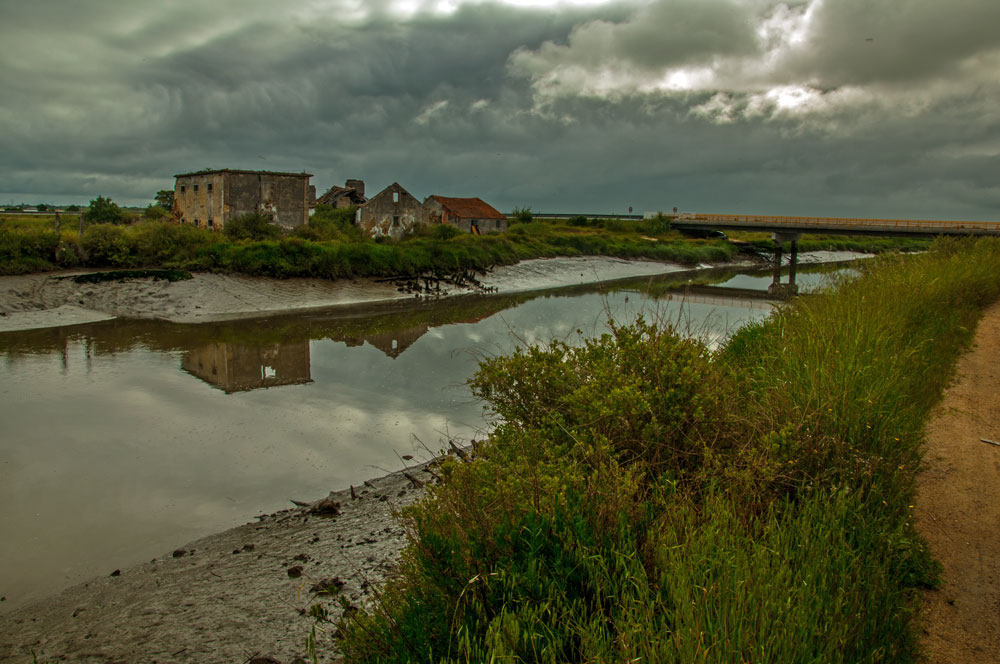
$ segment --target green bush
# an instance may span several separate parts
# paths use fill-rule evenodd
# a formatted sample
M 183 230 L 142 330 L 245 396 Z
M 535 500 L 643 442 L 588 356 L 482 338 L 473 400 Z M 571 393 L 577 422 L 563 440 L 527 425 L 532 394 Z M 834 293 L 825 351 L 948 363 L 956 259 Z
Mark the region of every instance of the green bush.
M 128 221 L 128 215 L 115 203 L 109 198 L 99 196 L 95 199 L 91 200 L 88 209 L 82 212 L 82 217 L 87 224 L 122 224 Z
M 282 229 L 274 223 L 270 215 L 259 212 L 255 212 L 236 217 L 226 222 L 223 231 L 226 237 L 232 240 L 272 240 L 282 237 Z
M 511 217 L 521 223 L 529 223 L 533 221 L 533 215 L 530 207 L 518 208 L 520 207 L 515 207 L 512 212 Z
M 354 222 L 357 207 L 353 206 L 339 209 L 323 204 L 318 204 L 308 223 L 296 229 L 296 236 L 313 241 L 336 241 L 340 242 L 363 241 L 363 236 L 361 231 Z
M 136 266 L 140 264 L 133 257 L 134 243 L 126 228 L 108 223 L 87 226 L 80 241 L 88 265 L 99 266 L 105 265 L 116 266 Z
M 142 217 L 144 220 L 153 221 L 162 221 L 170 218 L 171 214 L 168 210 L 160 205 L 151 205 L 153 204 L 147 206 L 143 212 Z
M 137 224 L 129 230 L 133 241 L 134 261 L 135 265 L 153 266 L 182 265 L 194 260 L 206 247 L 226 241 L 224 237 L 217 232 L 206 229 L 197 228 L 189 224 L 180 224 L 169 221 L 161 221 Z

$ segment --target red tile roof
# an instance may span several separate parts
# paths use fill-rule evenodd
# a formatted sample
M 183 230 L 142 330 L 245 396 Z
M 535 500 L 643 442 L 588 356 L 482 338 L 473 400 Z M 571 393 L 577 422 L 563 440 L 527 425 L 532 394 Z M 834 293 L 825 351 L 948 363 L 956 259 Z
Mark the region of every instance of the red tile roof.
M 441 204 L 449 214 L 462 219 L 505 219 L 508 217 L 485 202 L 478 198 L 452 198 L 434 195 L 430 197 Z

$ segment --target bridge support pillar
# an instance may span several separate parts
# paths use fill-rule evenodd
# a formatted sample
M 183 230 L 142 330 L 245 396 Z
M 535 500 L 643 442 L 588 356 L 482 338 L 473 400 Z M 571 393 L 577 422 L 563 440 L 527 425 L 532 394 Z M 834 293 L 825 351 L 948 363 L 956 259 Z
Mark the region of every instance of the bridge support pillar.
M 773 280 L 767 291 L 772 297 L 785 298 L 797 294 L 798 290 L 795 282 L 796 274 L 798 248 L 797 243 L 801 236 L 801 233 L 776 232 L 771 235 L 775 243 L 775 252 Z M 786 242 L 790 243 L 790 260 L 789 281 L 786 285 L 781 283 L 782 244 Z

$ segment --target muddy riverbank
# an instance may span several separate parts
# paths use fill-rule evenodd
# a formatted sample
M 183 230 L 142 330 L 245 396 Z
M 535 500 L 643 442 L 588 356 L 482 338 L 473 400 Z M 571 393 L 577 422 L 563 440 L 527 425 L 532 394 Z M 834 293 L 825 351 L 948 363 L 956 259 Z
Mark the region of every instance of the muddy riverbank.
M 289 312 L 336 307 L 372 305 L 421 297 L 384 280 L 367 279 L 332 281 L 317 279 L 276 279 L 196 272 L 191 280 L 171 282 L 146 278 L 78 285 L 70 277 L 87 272 L 78 270 L 0 277 L 0 332 L 81 324 L 119 317 L 156 319 L 179 323 L 202 323 Z M 497 267 L 478 277 L 482 287 L 492 293 L 512 293 L 556 288 L 636 277 L 653 276 L 694 269 L 716 267 L 709 265 L 691 266 L 643 260 L 626 260 L 602 256 L 587 256 L 528 260 L 514 265 Z M 855 260 L 869 255 L 850 252 L 823 251 L 800 254 L 799 261 L 803 264 Z M 475 292 L 477 288 L 445 285 L 433 298 Z M 748 259 L 727 265 L 731 267 L 749 267 L 758 263 Z
M 201 664 L 249 662 L 253 657 L 269 657 L 282 664 L 309 658 L 305 643 L 315 620 L 308 614 L 311 606 L 318 603 L 329 609 L 333 621 L 342 613 L 341 600 L 354 607 L 373 601 L 375 590 L 388 579 L 395 561 L 407 538 L 398 511 L 423 494 L 421 484 L 435 480 L 423 464 L 329 495 L 329 502 L 339 505 L 336 515 L 318 514 L 306 506 L 266 515 L 253 522 L 190 543 L 133 568 L 117 570 L 0 617 L 0 662 L 197 662 Z M 325 663 L 336 649 L 332 623 L 317 628 L 317 647 Z
M 173 282 L 146 278 L 88 284 L 76 284 L 71 277 L 84 271 L 73 271 L 0 277 L 0 332 L 88 323 L 117 317 L 158 319 L 179 323 L 201 323 L 268 314 L 343 306 L 369 305 L 420 297 L 389 282 L 371 279 L 332 281 L 317 279 L 276 279 L 206 273 L 197 273 L 189 280 Z M 580 257 L 530 260 L 515 265 L 499 267 L 480 277 L 482 286 L 492 292 L 506 293 L 559 287 L 641 276 L 650 276 L 691 269 L 681 265 L 648 261 L 629 261 L 607 257 Z M 476 288 L 445 285 L 436 297 L 475 292 Z

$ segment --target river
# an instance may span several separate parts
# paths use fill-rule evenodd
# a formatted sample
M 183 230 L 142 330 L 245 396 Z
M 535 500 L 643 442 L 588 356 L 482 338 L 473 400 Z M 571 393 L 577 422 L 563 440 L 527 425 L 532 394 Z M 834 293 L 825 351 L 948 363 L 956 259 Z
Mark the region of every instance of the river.
M 516 344 L 578 339 L 606 331 L 608 318 L 631 320 L 638 315 L 674 324 L 714 346 L 745 322 L 766 317 L 774 304 L 759 297 L 739 299 L 711 290 L 678 291 L 688 280 L 744 289 L 765 289 L 771 276 L 710 270 L 694 275 L 670 275 L 540 292 L 455 297 L 424 303 L 407 302 L 360 311 L 335 310 L 224 323 L 190 325 L 119 319 L 92 324 L 0 334 L 0 477 L 0 612 L 85 580 L 150 559 L 198 537 L 243 523 L 256 515 L 290 507 L 289 499 L 312 499 L 430 456 L 452 439 L 462 443 L 485 433 L 484 407 L 473 399 L 465 383 L 482 357 L 510 351 Z M 808 288 L 824 281 L 825 270 L 799 272 L 799 286 Z

